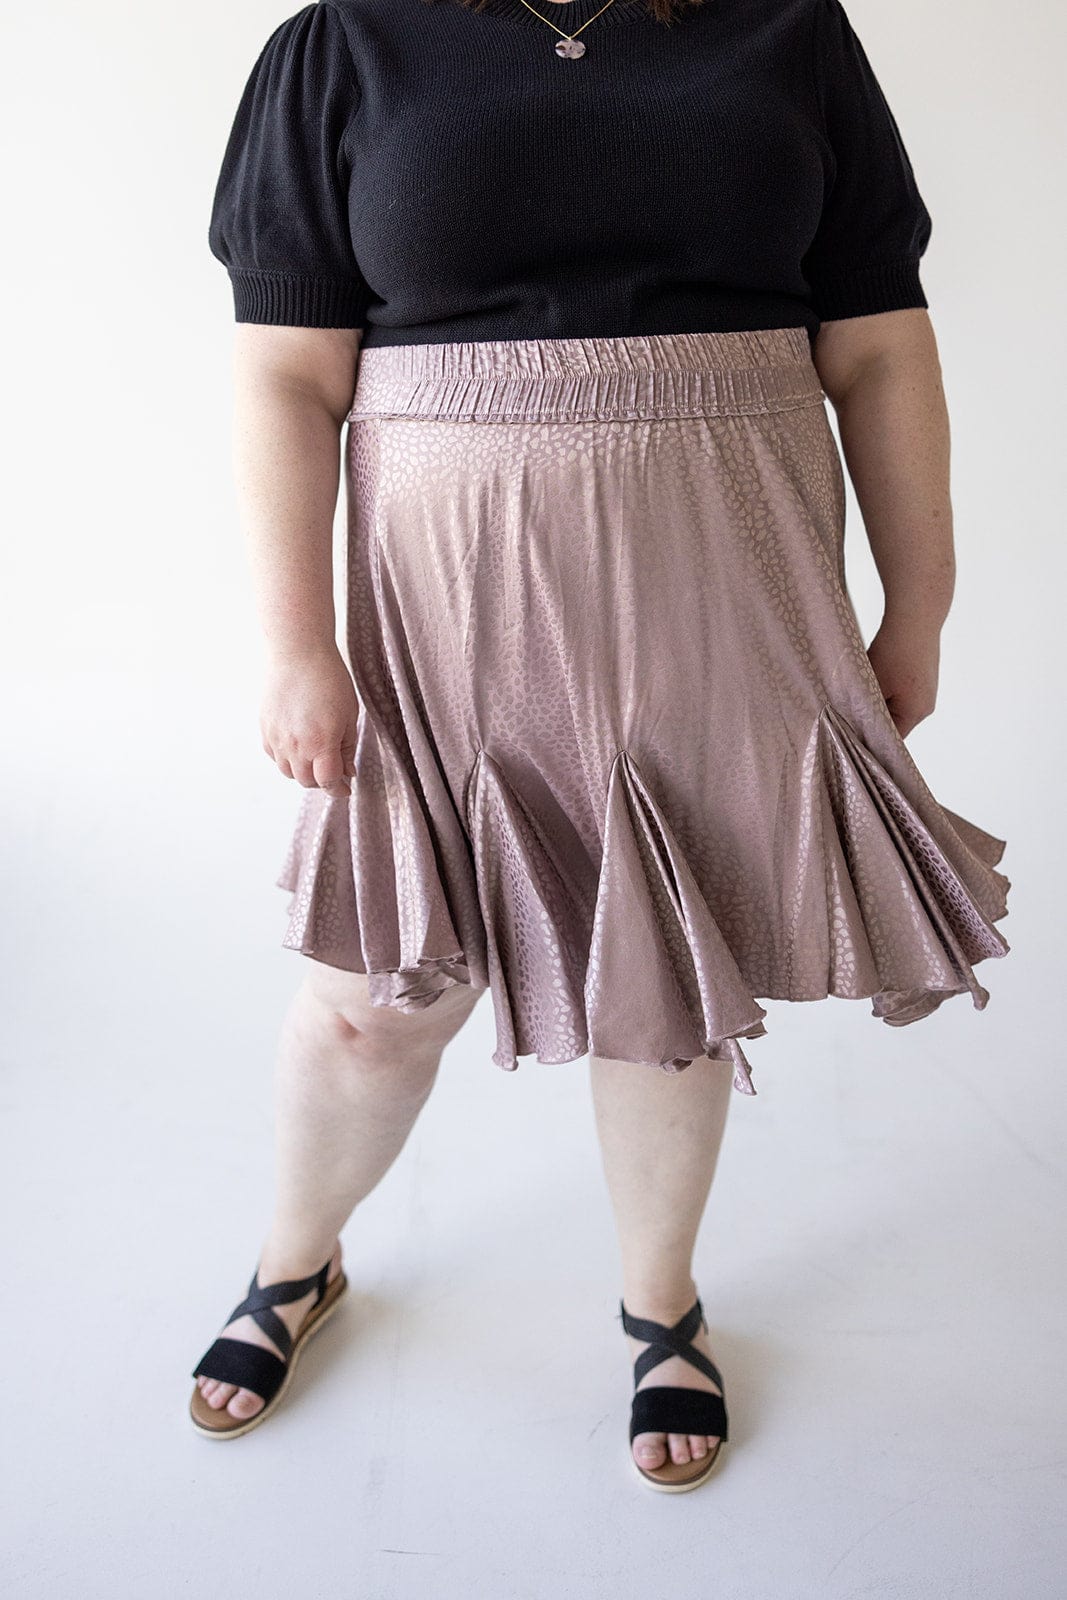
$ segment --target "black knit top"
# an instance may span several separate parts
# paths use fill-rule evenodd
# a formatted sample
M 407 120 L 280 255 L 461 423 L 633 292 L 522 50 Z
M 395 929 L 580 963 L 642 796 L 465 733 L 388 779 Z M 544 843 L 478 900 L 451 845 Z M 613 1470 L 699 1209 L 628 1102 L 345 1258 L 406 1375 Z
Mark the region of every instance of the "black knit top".
M 605 0 L 530 0 L 487 0 L 478 10 L 447 0 L 317 0 L 280 23 L 265 41 L 240 98 L 214 195 L 208 244 L 231 275 L 236 321 L 363 329 L 362 345 L 806 327 L 812 337 L 822 321 L 927 304 L 918 270 L 932 227 L 896 122 L 840 0 L 710 0 L 683 6 L 669 25 L 654 20 L 641 0 L 615 0 L 579 34 L 585 54 L 561 57 L 554 45 L 599 12 Z

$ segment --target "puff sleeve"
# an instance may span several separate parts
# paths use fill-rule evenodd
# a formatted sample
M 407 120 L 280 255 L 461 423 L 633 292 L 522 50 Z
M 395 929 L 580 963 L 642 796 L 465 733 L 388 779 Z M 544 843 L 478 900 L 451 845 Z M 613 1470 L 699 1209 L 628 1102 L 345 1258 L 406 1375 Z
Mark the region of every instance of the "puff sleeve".
M 311 3 L 280 24 L 268 38 L 252 68 L 237 107 L 217 180 L 208 232 L 210 251 L 225 265 L 230 276 L 236 321 L 315 327 L 362 327 L 369 293 L 354 256 L 348 209 L 349 174 L 344 151 L 344 132 L 359 103 L 359 88 L 340 20 L 331 4 Z
M 917 187 L 913 169 L 892 112 L 840 0 L 815 0 L 813 26 L 815 89 L 831 159 L 818 230 L 804 257 L 803 268 L 814 308 L 822 320 L 834 320 L 890 310 L 928 305 L 920 278 L 920 260 L 931 237 L 932 221 Z

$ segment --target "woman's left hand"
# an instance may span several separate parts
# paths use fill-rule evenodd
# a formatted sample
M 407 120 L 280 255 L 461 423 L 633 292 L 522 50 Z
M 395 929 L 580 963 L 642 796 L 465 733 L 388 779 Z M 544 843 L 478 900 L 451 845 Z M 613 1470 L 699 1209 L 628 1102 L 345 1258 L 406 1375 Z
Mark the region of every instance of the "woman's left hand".
M 867 654 L 891 715 L 901 737 L 906 737 L 916 725 L 932 713 L 936 705 L 940 659 L 940 627 L 923 621 L 885 618 L 871 642 Z

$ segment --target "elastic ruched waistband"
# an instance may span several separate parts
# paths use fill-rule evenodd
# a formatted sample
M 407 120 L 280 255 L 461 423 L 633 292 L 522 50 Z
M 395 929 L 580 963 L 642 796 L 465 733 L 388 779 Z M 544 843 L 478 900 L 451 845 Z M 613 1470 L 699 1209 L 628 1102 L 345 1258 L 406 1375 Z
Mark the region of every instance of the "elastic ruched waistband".
M 510 421 L 610 419 L 741 414 L 784 410 L 820 403 L 824 398 L 805 327 L 760 330 L 453 342 L 370 347 L 360 350 L 350 421 L 387 416 Z

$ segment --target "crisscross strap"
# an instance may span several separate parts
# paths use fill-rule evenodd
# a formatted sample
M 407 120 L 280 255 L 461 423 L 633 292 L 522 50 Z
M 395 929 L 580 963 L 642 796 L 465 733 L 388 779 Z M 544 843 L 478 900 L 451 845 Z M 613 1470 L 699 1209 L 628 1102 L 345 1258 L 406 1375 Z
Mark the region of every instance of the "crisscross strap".
M 251 1281 L 246 1298 L 234 1309 L 229 1318 L 231 1322 L 243 1314 L 249 1314 L 278 1347 L 286 1361 L 291 1353 L 292 1338 L 287 1327 L 271 1308 L 275 1305 L 297 1301 L 314 1289 L 317 1293 L 312 1309 L 319 1304 L 325 1291 L 329 1265 L 328 1261 L 317 1272 L 304 1279 L 282 1281 L 264 1287 L 258 1284 L 258 1265 Z
M 304 1279 L 282 1281 L 265 1286 L 258 1283 L 258 1264 L 252 1278 L 247 1295 L 233 1310 L 227 1320 L 227 1326 L 242 1315 L 250 1315 L 282 1352 L 282 1360 L 270 1350 L 242 1341 L 219 1336 L 205 1354 L 191 1376 L 204 1376 L 250 1389 L 268 1401 L 282 1383 L 294 1340 L 285 1324 L 271 1308 L 275 1305 L 296 1302 L 314 1289 L 317 1293 L 312 1309 L 320 1304 L 325 1294 L 330 1260 L 318 1270 Z M 245 1373 L 256 1381 L 249 1381 L 234 1373 Z M 270 1394 L 261 1386 L 265 1383 L 272 1389 Z M 246 1359 L 242 1353 L 246 1351 L 254 1352 Z
M 648 1432 L 690 1434 L 728 1439 L 728 1417 L 722 1395 L 683 1387 L 651 1386 L 637 1391 L 633 1396 L 629 1434 L 631 1444 L 638 1433 Z
M 720 1390 L 724 1390 L 724 1383 L 716 1365 L 700 1351 L 693 1348 L 690 1342 L 699 1327 L 708 1328 L 700 1298 L 671 1328 L 652 1320 L 632 1316 L 620 1300 L 620 1309 L 623 1328 L 629 1334 L 647 1343 L 649 1347 L 637 1357 L 634 1366 L 634 1380 L 637 1385 L 649 1371 L 673 1355 L 683 1358 L 711 1379 Z

